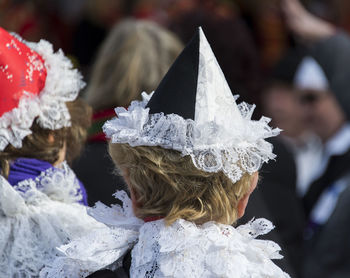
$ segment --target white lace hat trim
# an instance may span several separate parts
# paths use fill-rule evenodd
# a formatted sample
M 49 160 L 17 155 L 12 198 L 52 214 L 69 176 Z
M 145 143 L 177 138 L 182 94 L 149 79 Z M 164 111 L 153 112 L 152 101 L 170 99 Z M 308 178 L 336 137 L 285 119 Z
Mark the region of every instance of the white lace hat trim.
M 222 171 L 234 182 L 238 181 L 246 171 L 251 174 L 257 171 L 263 163 L 276 157 L 272 151 L 272 145 L 263 139 L 278 135 L 281 130 L 277 128 L 273 129 L 268 125 L 270 118 L 263 117 L 258 121 L 250 120 L 255 107 L 243 102 L 238 105 L 243 121 L 241 125 L 235 127 L 235 129 L 226 129 L 219 125 L 214 121 L 204 125 L 199 124 L 190 119 L 185 119 L 178 115 L 174 114 L 164 115 L 163 113 L 149 114 L 149 110 L 146 106 L 151 96 L 142 92 L 143 101 L 133 101 L 127 109 L 119 107 L 115 109 L 117 117 L 105 123 L 103 129 L 107 137 L 110 138 L 112 143 L 126 143 L 132 146 L 158 146 L 179 151 L 183 156 L 190 155 L 195 166 L 199 169 L 208 172 L 217 172 Z
M 3 114 L 0 118 L 0 151 L 4 150 L 9 143 L 17 148 L 22 147 L 22 140 L 31 133 L 30 129 L 35 119 L 41 127 L 53 130 L 59 129 L 63 127 L 67 127 L 71 125 L 69 113 L 65 103 L 73 101 L 77 98 L 79 91 L 83 88 L 85 84 L 82 80 L 82 76 L 77 70 L 73 68 L 71 61 L 60 50 L 55 53 L 51 44 L 45 40 L 41 40 L 37 43 L 27 42 L 17 36 L 15 37 L 24 43 L 33 50 L 40 54 L 45 62 L 45 66 L 47 71 L 47 75 L 45 85 L 39 96 L 34 96 L 29 93 L 21 99 L 17 108 Z

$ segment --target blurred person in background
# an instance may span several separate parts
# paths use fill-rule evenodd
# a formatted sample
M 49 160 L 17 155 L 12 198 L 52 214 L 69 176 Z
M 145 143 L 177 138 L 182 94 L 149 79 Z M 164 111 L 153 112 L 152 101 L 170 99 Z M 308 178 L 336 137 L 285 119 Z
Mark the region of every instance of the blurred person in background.
M 262 180 L 260 189 L 253 195 L 247 211 L 247 218 L 256 217 L 270 217 L 274 221 L 279 239 L 279 244 L 283 247 L 285 259 L 289 261 L 289 272 L 295 277 L 299 277 L 299 269 L 302 251 L 302 235 L 304 224 L 304 215 L 301 202 L 295 193 L 300 176 L 300 168 L 305 168 L 303 162 L 312 160 L 314 152 L 313 145 L 313 140 L 320 141 L 317 136 L 313 135 L 306 126 L 305 113 L 294 88 L 293 79 L 300 63 L 305 53 L 300 49 L 289 51 L 277 64 L 272 70 L 269 80 L 262 90 L 261 97 L 260 95 L 263 113 L 272 119 L 272 125 L 281 127 L 283 131 L 278 137 L 269 140 L 274 146 L 274 150 L 279 157 L 278 162 L 273 161 L 261 169 Z M 275 200 L 277 195 L 279 200 Z M 265 206 L 265 210 L 260 209 Z M 302 155 L 308 160 L 303 159 Z
M 350 86 L 350 40 L 349 36 L 325 21 L 318 18 L 307 12 L 297 0 L 284 0 L 283 7 L 288 25 L 299 41 L 309 48 L 310 56 L 304 62 L 304 72 L 301 68 L 300 77 L 296 76 L 296 83 L 302 103 L 307 107 L 306 111 L 310 128 L 322 138 L 323 146 L 321 159 L 314 162 L 318 167 L 311 180 L 299 194 L 302 199 L 307 222 L 304 233 L 305 245 L 305 251 L 302 269 L 303 277 L 350 277 L 350 237 L 350 213 L 348 209 L 350 205 L 350 127 L 349 123 L 350 107 L 350 95 L 348 91 Z M 324 78 L 319 79 L 316 86 L 307 86 L 307 80 L 311 75 L 309 69 L 317 65 L 324 71 Z
M 0 25 L 7 30 L 18 33 L 22 37 L 28 40 L 33 41 L 37 41 L 44 37 L 47 32 L 45 22 L 47 18 L 45 13 L 39 15 L 39 7 L 38 5 L 40 1 L 22 1 L 6 0 L 0 2 Z
M 289 86 L 270 86 L 263 96 L 265 105 L 270 114 L 286 131 L 279 139 L 280 145 L 290 153 L 285 158 L 286 163 L 284 168 L 264 168 L 272 174 L 279 171 L 294 179 L 294 185 L 269 187 L 265 186 L 262 194 L 278 230 L 284 242 L 283 246 L 291 256 L 298 277 L 349 277 L 350 273 L 349 252 L 350 214 L 348 210 L 350 203 L 350 127 L 348 122 L 349 102 L 350 71 L 348 67 L 350 54 L 350 38 L 330 24 L 310 14 L 295 0 L 284 0 L 282 5 L 288 27 L 295 33 L 297 42 L 304 48 L 305 53 L 299 60 L 289 81 Z M 270 199 L 278 194 L 281 203 L 271 206 Z M 288 65 L 289 71 L 294 66 Z
M 271 213 L 272 218 L 283 241 L 282 245 L 291 258 L 298 277 L 348 277 L 350 273 L 347 251 L 350 243 L 348 237 L 349 232 L 350 214 L 346 211 L 350 204 L 349 193 L 350 175 L 350 132 L 348 120 L 349 110 L 349 100 L 350 70 L 348 70 L 350 49 L 349 37 L 330 24 L 310 14 L 296 0 L 285 0 L 282 6 L 288 26 L 294 33 L 299 45 L 294 51 L 296 61 L 279 67 L 276 71 L 280 78 L 284 70 L 293 72 L 284 84 L 273 82 L 267 88 L 262 96 L 265 112 L 284 130 L 284 134 L 275 140 L 275 149 L 280 161 L 287 161 L 283 168 L 270 164 L 261 170 L 271 172 L 264 174 L 264 183 L 270 183 L 270 177 L 276 177 L 275 172 L 281 172 L 286 176 L 273 186 L 264 186 L 261 192 L 264 200 Z M 278 195 L 281 202 L 271 203 L 271 197 Z M 279 153 L 280 147 L 286 151 L 284 156 Z M 288 176 L 290 181 L 285 180 Z
M 100 46 L 117 23 L 124 18 L 130 15 L 132 8 L 137 0 L 87 0 L 84 4 L 79 22 L 75 26 L 72 36 L 71 49 L 72 53 L 79 63 L 81 69 L 85 77 L 89 80 L 92 66 Z
M 163 76 L 182 49 L 182 44 L 175 35 L 154 23 L 146 21 L 129 19 L 117 24 L 100 47 L 92 72 L 91 79 L 86 92 L 85 98 L 94 110 L 93 122 L 89 137 L 89 142 L 85 151 L 80 160 L 76 163 L 74 168 L 78 176 L 84 183 L 89 194 L 89 204 L 93 204 L 99 200 L 108 205 L 116 201 L 111 195 L 124 184 L 113 173 L 114 166 L 107 153 L 107 143 L 101 128 L 105 121 L 113 117 L 114 113 L 114 107 L 121 106 L 127 107 L 133 99 L 141 99 L 142 91 L 152 92 L 157 86 Z

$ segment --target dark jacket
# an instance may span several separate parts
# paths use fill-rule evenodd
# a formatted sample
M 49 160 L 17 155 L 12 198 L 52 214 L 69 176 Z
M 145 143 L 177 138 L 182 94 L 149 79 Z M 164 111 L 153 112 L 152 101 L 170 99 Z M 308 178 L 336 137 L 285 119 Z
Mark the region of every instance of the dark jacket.
M 318 228 L 312 237 L 304 242 L 304 256 L 302 268 L 302 277 L 313 278 L 319 277 L 328 278 L 343 278 L 350 277 L 350 180 L 350 149 L 345 153 L 337 157 L 331 157 L 325 171 L 321 177 L 311 185 L 304 198 L 305 210 L 307 215 L 322 193 L 339 179 L 345 179 L 347 185 L 345 189 L 341 194 L 332 213 L 326 222 L 322 226 Z M 346 33 L 339 32 L 333 36 L 314 45 L 311 50 L 311 54 L 321 66 L 325 73 L 329 81 L 330 89 L 334 94 L 349 120 L 350 115 L 350 38 Z

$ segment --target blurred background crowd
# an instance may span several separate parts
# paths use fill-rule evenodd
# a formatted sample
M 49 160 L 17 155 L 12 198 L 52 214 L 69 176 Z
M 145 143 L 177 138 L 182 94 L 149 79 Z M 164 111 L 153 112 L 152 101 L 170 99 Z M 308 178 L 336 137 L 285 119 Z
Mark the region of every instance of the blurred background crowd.
M 285 258 L 280 265 L 294 277 L 350 277 L 350 128 L 349 122 L 350 54 L 350 1 L 344 0 L 228 0 L 6 0 L 0 0 L 0 26 L 10 31 L 14 31 L 29 41 L 48 40 L 65 52 L 82 72 L 88 85 L 82 95 L 94 109 L 93 121 L 87 146 L 79 161 L 75 162 L 75 172 L 87 187 L 90 206 L 99 200 L 109 204 L 113 202 L 112 193 L 124 183 L 113 172 L 113 165 L 107 155 L 107 145 L 101 129 L 103 122 L 113 116 L 113 108 L 117 106 L 128 106 L 131 100 L 139 98 L 142 91 L 152 91 L 198 26 L 202 26 L 233 92 L 239 94 L 241 100 L 258 104 L 257 118 L 262 114 L 272 118 L 272 125 L 282 128 L 283 132 L 276 140 L 272 140 L 278 159 L 262 169 L 260 186 L 251 199 L 244 221 L 254 217 L 265 217 L 273 221 L 277 228 L 271 237 L 281 245 Z
M 53 42 L 56 47 L 75 58 L 80 67 L 89 68 L 95 56 L 98 47 L 113 26 L 124 18 L 129 17 L 154 21 L 175 31 L 182 39 L 186 39 L 193 32 L 188 26 L 193 25 L 192 21 L 205 22 L 219 21 L 223 29 L 219 32 L 223 38 L 230 40 L 230 36 L 225 34 L 225 23 L 240 21 L 242 27 L 236 30 L 235 36 L 246 39 L 241 43 L 254 52 L 254 63 L 258 64 L 257 68 L 263 72 L 272 67 L 291 45 L 295 45 L 295 40 L 286 26 L 283 13 L 280 7 L 280 0 L 268 0 L 264 1 L 252 0 L 99 0 L 0 0 L 0 25 L 6 29 L 16 32 L 31 42 L 43 38 Z M 350 2 L 345 0 L 304 0 L 303 2 L 310 12 L 339 26 L 345 30 L 350 30 Z

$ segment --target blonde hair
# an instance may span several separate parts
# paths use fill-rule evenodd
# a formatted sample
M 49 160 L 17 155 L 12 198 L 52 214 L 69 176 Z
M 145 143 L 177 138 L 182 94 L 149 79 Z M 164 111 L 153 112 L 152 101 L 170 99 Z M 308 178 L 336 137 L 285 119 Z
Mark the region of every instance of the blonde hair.
M 179 152 L 158 147 L 148 147 L 144 146 L 132 147 L 127 144 L 109 144 L 109 151 L 112 158 L 119 170 L 128 172 L 129 185 L 136 196 L 136 203 L 140 205 L 135 210 L 135 215 L 141 218 L 156 216 L 164 217 L 166 223 L 170 224 L 180 218 L 200 224 L 210 221 L 215 221 L 225 224 L 233 224 L 237 219 L 237 211 L 238 201 L 250 191 L 252 175 L 245 174 L 238 182 L 234 183 L 221 172 L 215 173 L 210 173 L 199 170 L 193 164 L 190 156 L 183 157 Z
M 90 82 L 85 95 L 87 102 L 96 110 L 104 109 L 119 106 L 128 106 L 132 100 L 141 98 L 142 91 L 150 92 L 154 90 L 173 62 L 183 48 L 182 43 L 170 32 L 154 23 L 145 21 L 128 19 L 123 21 L 115 26 L 100 48 L 92 73 Z

